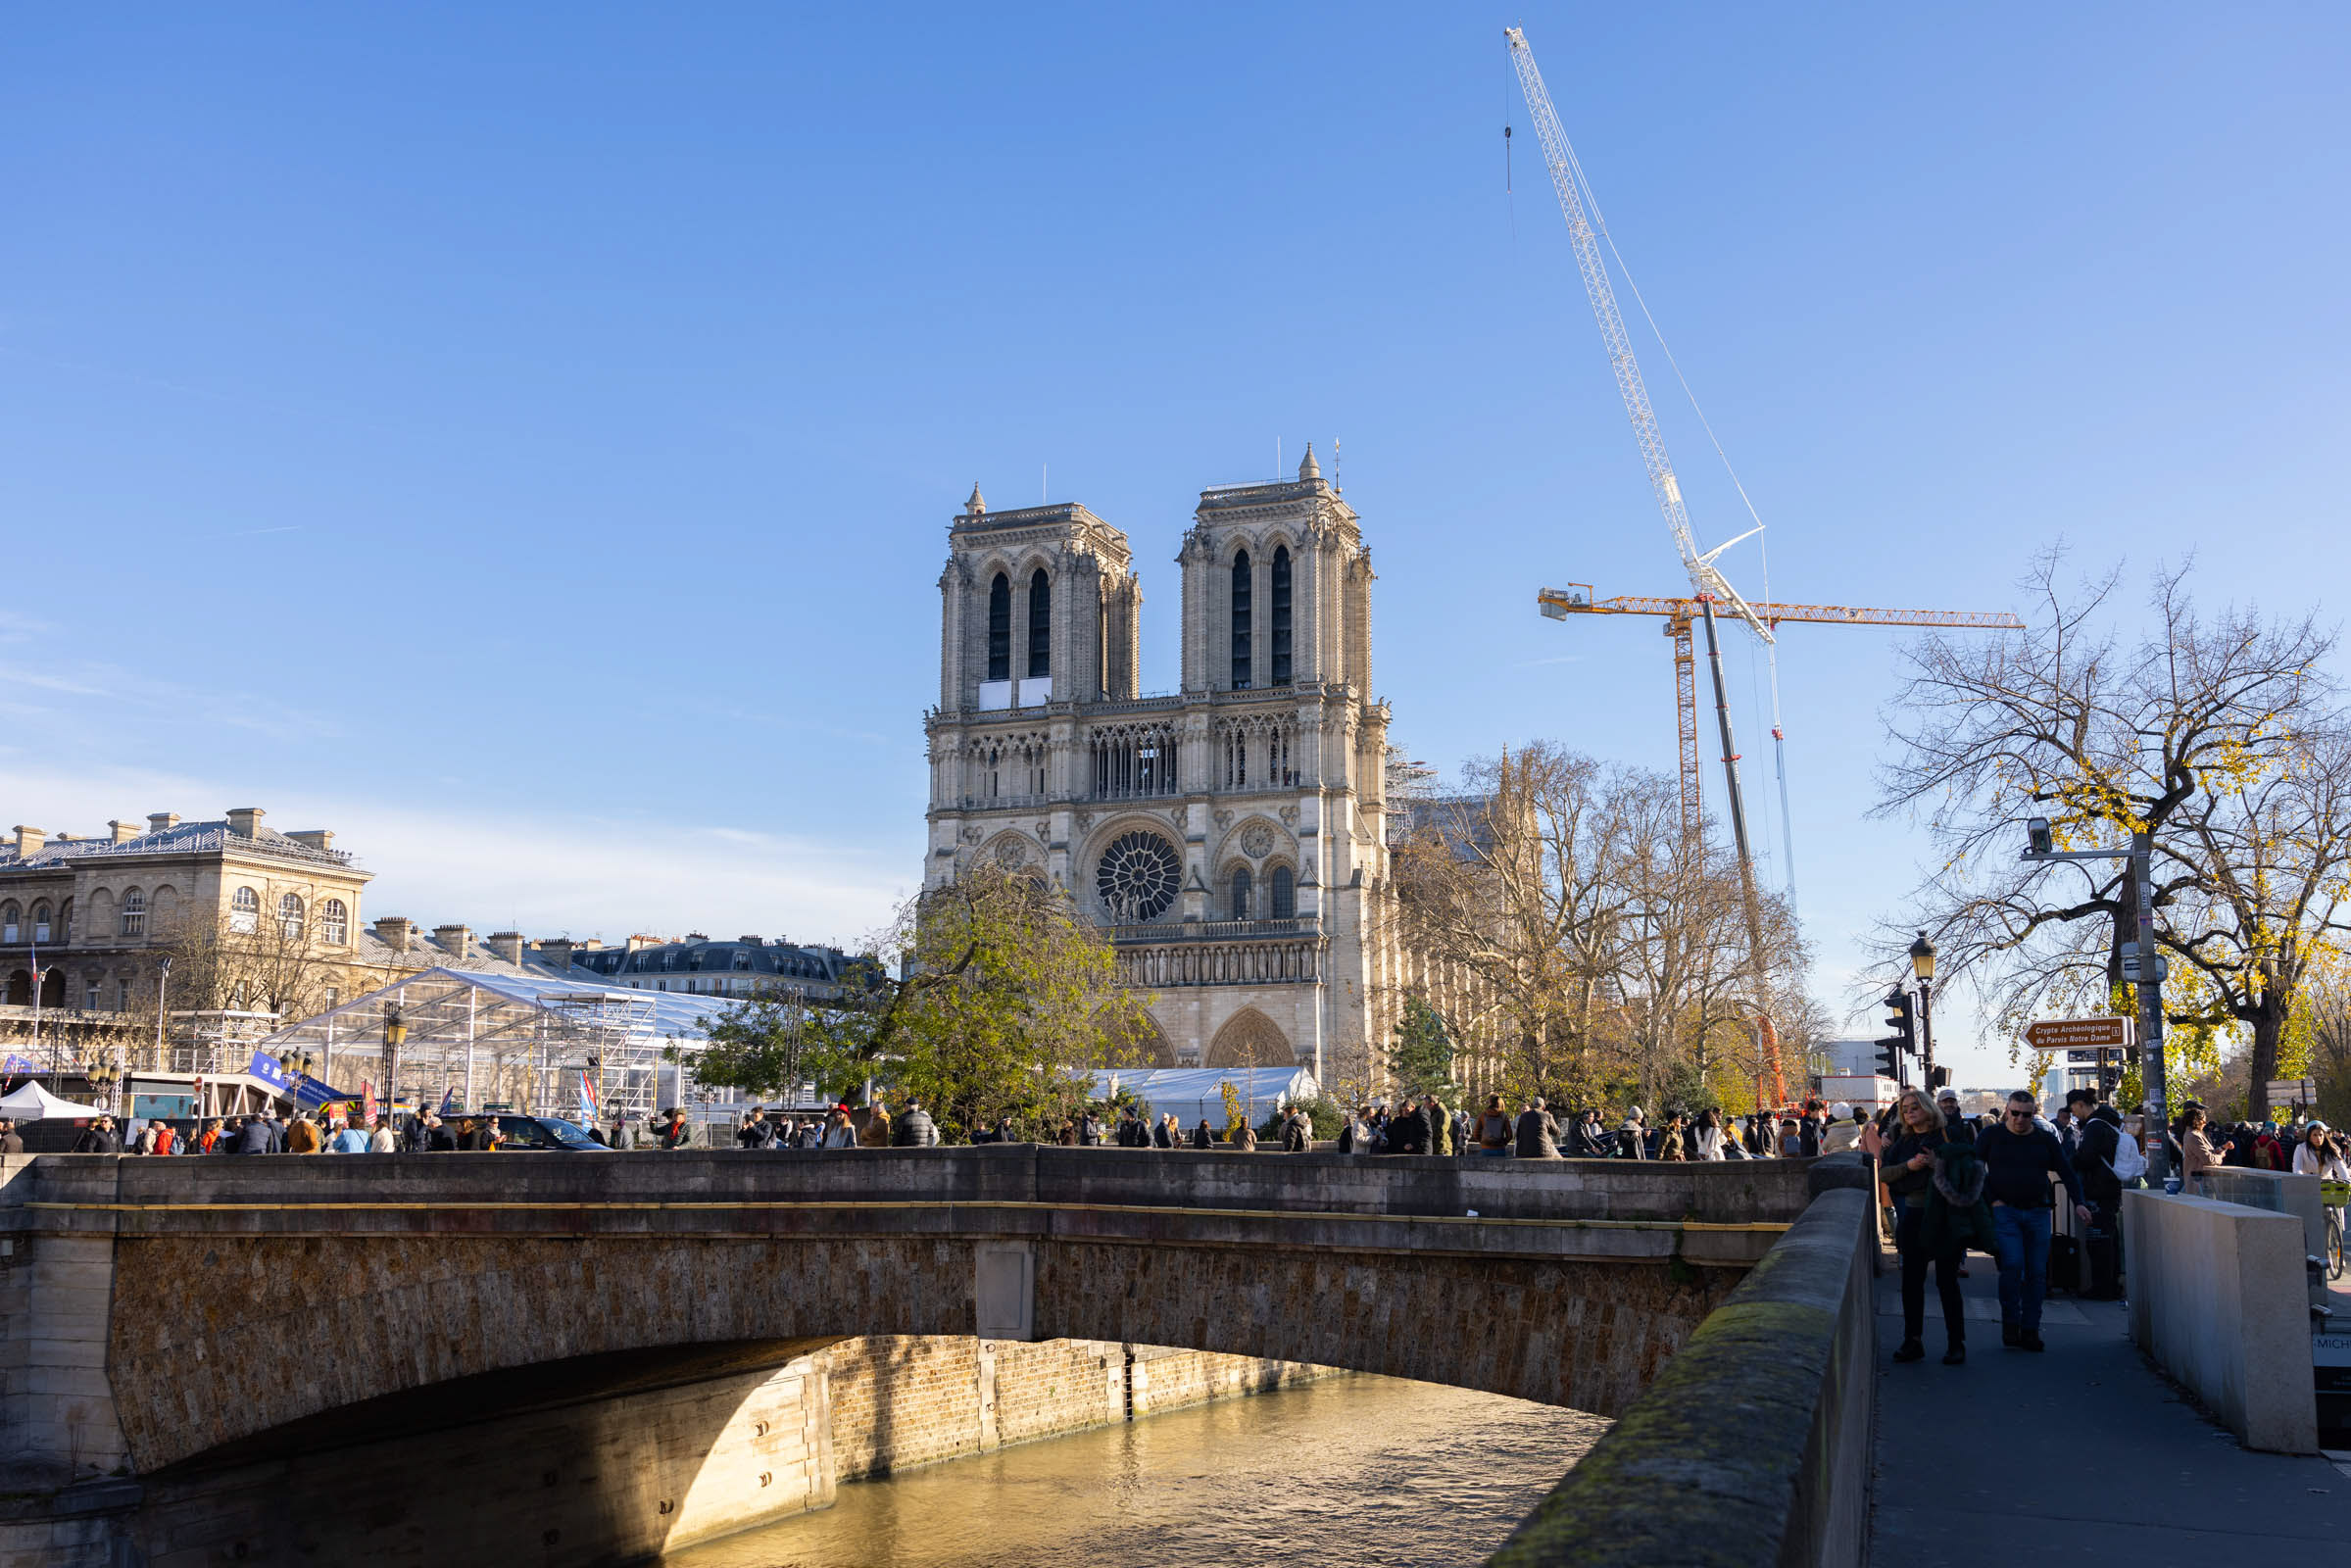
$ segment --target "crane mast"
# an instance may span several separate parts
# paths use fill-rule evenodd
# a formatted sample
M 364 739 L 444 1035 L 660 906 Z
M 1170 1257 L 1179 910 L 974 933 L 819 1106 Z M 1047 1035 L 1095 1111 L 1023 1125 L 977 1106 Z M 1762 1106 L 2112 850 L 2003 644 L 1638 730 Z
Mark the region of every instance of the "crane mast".
M 1719 648 L 1714 605 L 1725 603 L 1767 644 L 1774 634 L 1713 564 L 1726 545 L 1702 554 L 1696 545 L 1685 504 L 1580 191 L 1580 171 L 1521 27 L 1505 28 L 1511 60 L 1530 112 L 1585 284 L 1656 499 L 1684 564 L 1705 629 L 1723 751 L 1723 766 L 1740 875 L 1756 1022 L 1759 1068 L 1769 1074 L 1776 1100 L 1786 1097 L 1777 1040 L 1769 1014 L 1769 989 L 1764 970 L 1762 923 Z

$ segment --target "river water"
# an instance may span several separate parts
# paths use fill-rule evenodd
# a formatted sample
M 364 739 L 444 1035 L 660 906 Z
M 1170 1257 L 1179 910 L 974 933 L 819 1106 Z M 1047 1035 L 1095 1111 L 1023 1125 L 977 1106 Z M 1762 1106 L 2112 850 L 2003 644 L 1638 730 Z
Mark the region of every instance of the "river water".
M 1203 1562 L 1329 1563 L 1398 1568 L 1476 1561 L 1492 1551 L 1607 1428 L 1592 1415 L 1428 1384 L 1353 1375 L 1196 1407 L 839 1487 L 835 1505 L 661 1558 L 664 1568 L 978 1568 L 1091 1562 L 1129 1568 L 1196 1568 Z

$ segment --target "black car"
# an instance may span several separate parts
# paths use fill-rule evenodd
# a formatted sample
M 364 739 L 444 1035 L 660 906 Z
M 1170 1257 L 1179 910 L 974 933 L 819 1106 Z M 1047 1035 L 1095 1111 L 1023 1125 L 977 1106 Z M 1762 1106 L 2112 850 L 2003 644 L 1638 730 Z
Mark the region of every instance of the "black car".
M 606 1145 L 572 1122 L 557 1117 L 537 1117 L 501 1111 L 488 1113 L 480 1119 L 496 1121 L 500 1137 L 499 1152 L 612 1152 Z

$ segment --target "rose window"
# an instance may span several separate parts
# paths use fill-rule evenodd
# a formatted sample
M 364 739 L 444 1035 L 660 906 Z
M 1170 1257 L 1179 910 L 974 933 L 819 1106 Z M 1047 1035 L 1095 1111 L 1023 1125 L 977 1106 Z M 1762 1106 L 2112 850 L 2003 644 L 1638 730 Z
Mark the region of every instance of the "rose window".
M 1176 852 L 1163 838 L 1144 830 L 1121 835 L 1102 855 L 1098 870 L 1097 892 L 1117 920 L 1124 922 L 1149 921 L 1164 911 L 1173 902 L 1179 886 L 1180 864 Z

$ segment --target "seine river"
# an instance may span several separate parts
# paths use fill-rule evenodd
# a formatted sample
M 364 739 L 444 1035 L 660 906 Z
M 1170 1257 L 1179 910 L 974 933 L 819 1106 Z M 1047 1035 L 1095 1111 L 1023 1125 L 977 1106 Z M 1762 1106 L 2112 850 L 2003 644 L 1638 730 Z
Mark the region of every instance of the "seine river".
M 1235 1561 L 1400 1567 L 1474 1562 L 1492 1551 L 1604 1431 L 1607 1423 L 1590 1415 L 1437 1386 L 1372 1377 L 1347 1377 L 1246 1398 L 1227 1400 L 840 1487 L 834 1506 L 661 1558 L 666 1568 L 999 1568 L 1086 1561 L 1141 1568 Z

